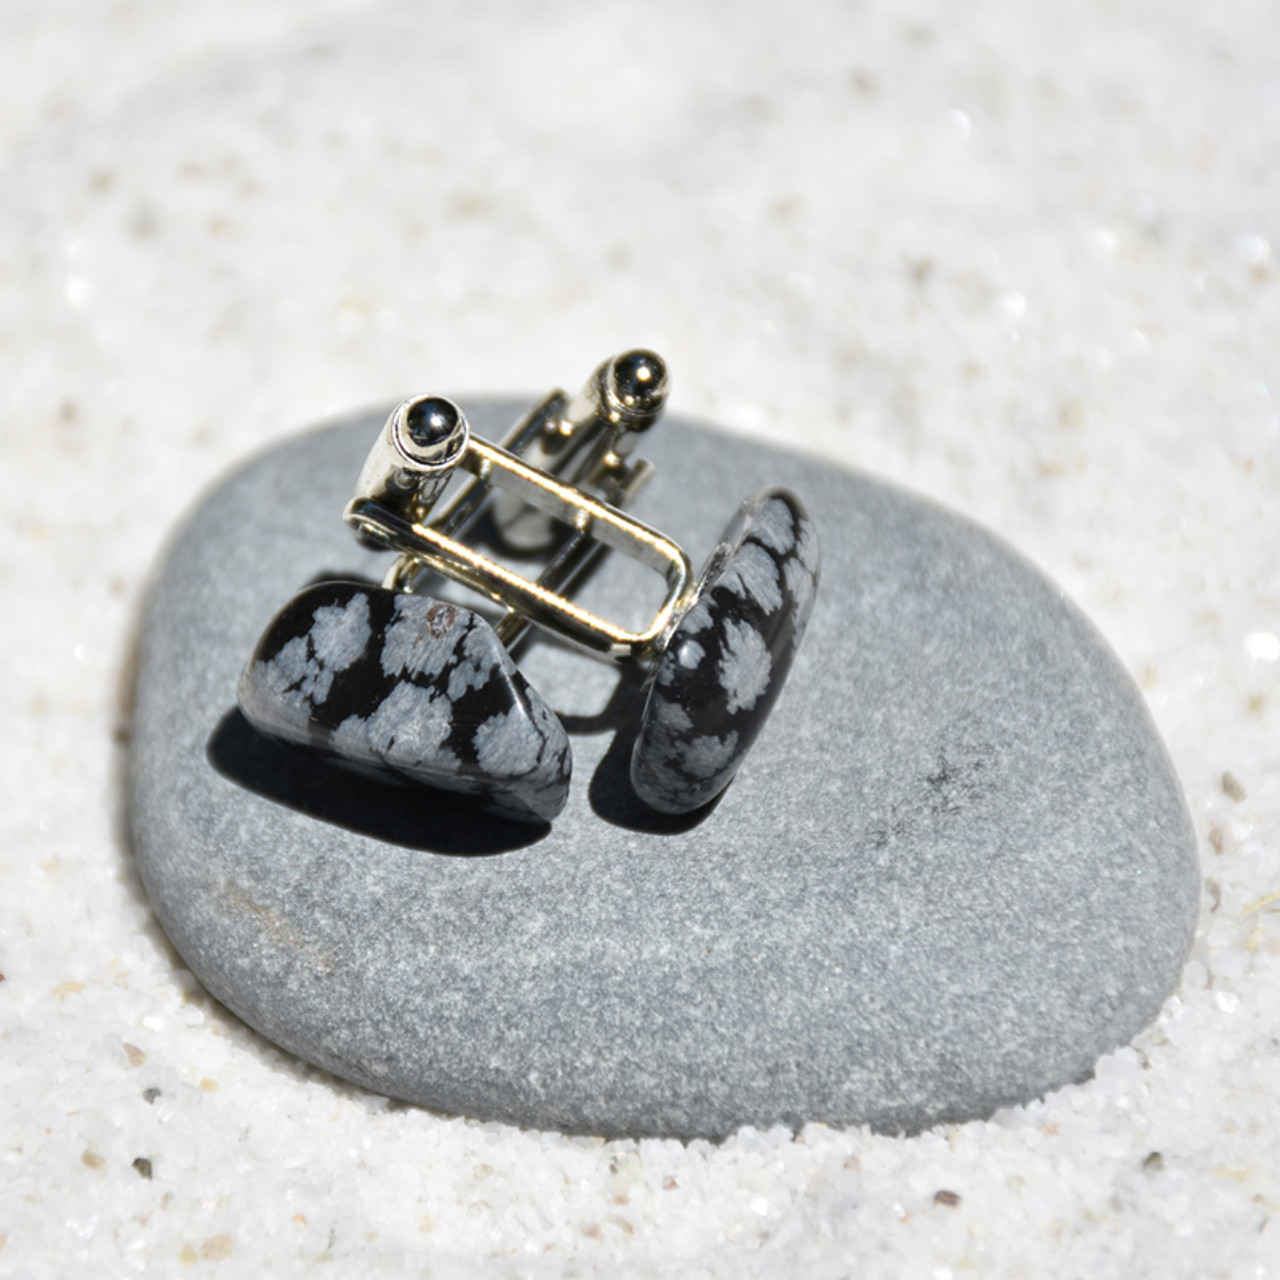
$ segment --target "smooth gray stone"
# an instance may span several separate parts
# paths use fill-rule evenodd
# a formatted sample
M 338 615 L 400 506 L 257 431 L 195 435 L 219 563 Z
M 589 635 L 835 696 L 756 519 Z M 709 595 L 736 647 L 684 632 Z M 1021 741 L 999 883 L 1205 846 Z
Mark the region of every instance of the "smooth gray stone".
M 520 656 L 521 669 L 568 724 L 576 762 L 569 803 L 548 834 L 479 814 L 445 795 L 365 781 L 257 736 L 234 709 L 238 676 L 263 627 L 291 594 L 319 576 L 379 576 L 387 557 L 359 550 L 339 516 L 382 415 L 296 439 L 249 464 L 204 501 L 170 548 L 155 585 L 143 639 L 133 739 L 131 817 L 136 856 L 157 914 L 180 953 L 210 991 L 265 1036 L 311 1062 L 380 1092 L 469 1116 L 603 1134 L 722 1135 L 743 1124 L 866 1123 L 889 1131 L 982 1116 L 1088 1074 L 1099 1054 L 1131 1039 L 1174 987 L 1191 941 L 1199 888 L 1193 833 L 1178 783 L 1138 692 L 1089 623 L 1040 574 L 990 535 L 948 512 L 868 478 L 669 420 L 644 443 L 659 472 L 636 513 L 678 539 L 698 563 L 743 496 L 769 482 L 802 494 L 823 539 L 823 586 L 785 692 L 735 781 L 702 821 L 664 819 L 636 804 L 626 781 L 641 692 L 610 669 L 540 642 Z M 662 597 L 656 577 L 613 556 L 585 593 L 587 605 L 629 622 L 636 592 Z M 522 405 L 463 402 L 479 433 L 495 437 Z

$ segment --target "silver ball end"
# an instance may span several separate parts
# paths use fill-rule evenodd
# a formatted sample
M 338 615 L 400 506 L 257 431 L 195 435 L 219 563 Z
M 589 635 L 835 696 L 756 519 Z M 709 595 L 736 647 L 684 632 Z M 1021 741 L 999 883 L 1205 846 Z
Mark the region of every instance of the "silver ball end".
M 457 405 L 442 396 L 422 396 L 406 402 L 393 414 L 392 433 L 396 448 L 415 467 L 434 469 L 453 467 L 462 455 L 469 437 L 469 424 Z
M 606 410 L 611 419 L 624 425 L 630 431 L 643 431 L 657 421 L 663 411 L 670 389 L 670 382 L 665 363 L 656 353 L 642 349 L 634 349 L 614 357 L 604 365 L 602 383 Z

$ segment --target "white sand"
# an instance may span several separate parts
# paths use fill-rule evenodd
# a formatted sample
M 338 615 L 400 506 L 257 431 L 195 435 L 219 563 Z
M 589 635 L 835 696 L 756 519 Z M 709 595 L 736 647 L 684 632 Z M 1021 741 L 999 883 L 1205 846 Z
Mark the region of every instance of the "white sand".
M 1280 1274 L 1280 777 L 1280 583 L 1274 510 L 1280 475 L 1280 21 L 1266 0 L 807 4 L 428 4 L 11 0 L 0 11 L 0 549 L 5 797 L 0 825 L 0 1275 L 669 1276 L 1259 1276 Z M 745 1132 L 723 1145 L 597 1142 L 438 1117 L 361 1094 L 287 1060 L 203 995 L 156 928 L 121 833 L 126 671 L 144 584 L 168 531 L 201 489 L 255 448 L 324 415 L 426 389 L 532 390 L 578 379 L 607 352 L 654 344 L 674 368 L 674 407 L 881 473 L 973 515 L 1027 552 L 1092 615 L 1144 690 L 1181 775 L 1202 841 L 1204 912 L 1192 962 L 1155 1028 L 1099 1065 L 1096 1079 L 1022 1110 L 907 1140 L 855 1131 Z

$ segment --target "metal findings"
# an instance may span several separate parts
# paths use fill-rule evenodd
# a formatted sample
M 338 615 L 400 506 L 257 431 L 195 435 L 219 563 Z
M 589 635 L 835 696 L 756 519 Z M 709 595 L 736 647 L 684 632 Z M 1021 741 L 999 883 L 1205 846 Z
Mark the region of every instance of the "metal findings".
M 411 520 L 422 518 L 431 510 L 447 486 L 459 461 L 465 454 L 470 437 L 469 426 L 457 406 L 440 396 L 425 396 L 400 404 L 392 413 L 368 457 L 356 485 L 356 493 L 401 513 Z
M 459 409 L 436 396 L 408 402 L 394 410 L 366 463 L 344 517 L 367 541 L 402 553 L 384 584 L 405 591 L 424 567 L 462 583 L 589 654 L 613 661 L 645 661 L 691 599 L 693 568 L 679 545 L 621 511 L 653 474 L 648 462 L 628 462 L 636 433 L 648 429 L 662 412 L 668 379 L 661 359 L 649 352 L 631 352 L 604 363 L 561 415 L 539 413 L 527 429 L 516 428 L 509 449 L 472 437 Z M 602 551 L 611 547 L 665 575 L 667 596 L 648 627 L 636 632 L 611 623 L 573 604 L 564 593 Z M 539 582 L 532 582 L 462 542 L 460 535 L 493 490 L 500 491 L 494 518 L 505 542 L 521 551 L 554 545 L 554 523 L 573 531 L 568 543 L 559 547 Z M 399 446 L 400 423 L 420 404 L 448 405 L 460 423 L 461 447 L 450 447 L 442 463 L 418 464 Z M 454 470 L 469 477 L 456 500 L 428 521 Z M 563 393 L 551 393 L 550 403 L 564 404 Z
M 708 803 L 728 785 L 777 698 L 809 617 L 818 579 L 817 533 L 798 498 L 784 489 L 765 490 L 745 503 L 697 579 L 678 544 L 624 512 L 654 474 L 650 463 L 633 457 L 638 443 L 661 417 L 670 387 L 665 364 L 651 352 L 637 349 L 604 361 L 574 398 L 555 390 L 530 409 L 498 446 L 474 437 L 460 408 L 442 396 L 421 396 L 395 408 L 372 447 L 343 516 L 366 544 L 398 553 L 380 589 L 353 583 L 323 583 L 299 594 L 268 626 L 240 681 L 239 701 L 246 718 L 267 735 L 330 755 L 341 764 L 471 795 L 489 811 L 520 820 L 545 823 L 559 814 L 567 799 L 572 754 L 564 728 L 510 660 L 509 652 L 533 625 L 595 658 L 645 667 L 651 683 L 633 755 L 631 777 L 639 798 L 664 813 L 688 813 Z M 631 631 L 572 602 L 572 587 L 608 549 L 631 557 L 664 576 L 663 602 L 644 628 Z M 477 613 L 413 592 L 427 568 L 463 584 L 506 610 L 493 626 Z M 464 540 L 485 511 L 505 551 L 542 556 L 545 564 L 534 581 Z

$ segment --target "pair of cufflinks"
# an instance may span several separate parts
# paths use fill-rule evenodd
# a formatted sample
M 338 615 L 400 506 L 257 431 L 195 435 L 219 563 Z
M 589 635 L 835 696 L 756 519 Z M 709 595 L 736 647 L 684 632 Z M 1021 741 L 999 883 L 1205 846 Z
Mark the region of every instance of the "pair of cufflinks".
M 624 512 L 655 473 L 634 451 L 662 415 L 670 388 L 665 364 L 651 352 L 636 349 L 602 362 L 576 397 L 554 390 L 531 408 L 498 445 L 475 437 L 458 405 L 440 396 L 418 396 L 393 410 L 373 446 L 343 516 L 364 544 L 396 553 L 381 587 L 353 581 L 325 581 L 300 591 L 268 624 L 241 677 L 237 698 L 246 719 L 267 736 L 326 755 L 349 769 L 464 794 L 488 812 L 529 823 L 551 822 L 569 797 L 573 753 L 564 726 L 511 658 L 534 626 L 592 658 L 641 668 L 647 688 L 630 764 L 630 783 L 639 799 L 662 814 L 687 815 L 710 803 L 732 781 L 781 691 L 810 614 L 820 576 L 817 532 L 799 497 L 784 488 L 765 488 L 744 501 L 698 575 L 678 544 Z M 609 551 L 636 559 L 666 578 L 664 602 L 644 630 L 631 631 L 576 605 L 570 596 Z M 495 619 L 415 590 L 436 574 L 460 582 L 500 608 Z M 513 555 L 542 564 L 536 581 L 509 567 Z

